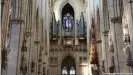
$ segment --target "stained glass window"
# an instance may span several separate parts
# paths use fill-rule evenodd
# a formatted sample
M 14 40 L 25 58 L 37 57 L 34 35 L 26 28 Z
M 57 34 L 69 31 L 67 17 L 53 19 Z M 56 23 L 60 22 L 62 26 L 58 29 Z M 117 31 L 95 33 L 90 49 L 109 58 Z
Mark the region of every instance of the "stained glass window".
M 67 68 L 65 66 L 62 71 L 62 75 L 67 75 L 68 73 L 67 72 Z
M 70 69 L 70 75 L 75 75 L 75 70 L 72 66 Z
M 63 27 L 66 33 L 67 32 L 71 32 L 74 25 L 74 20 L 73 16 L 69 13 L 68 12 L 65 16 L 64 14 L 63 21 Z

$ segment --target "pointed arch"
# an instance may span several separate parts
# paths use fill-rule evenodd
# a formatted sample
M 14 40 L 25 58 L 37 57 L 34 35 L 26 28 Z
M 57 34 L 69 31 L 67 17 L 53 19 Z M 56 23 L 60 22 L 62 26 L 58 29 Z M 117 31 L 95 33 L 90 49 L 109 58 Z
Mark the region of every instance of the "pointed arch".
M 75 13 L 73 7 L 68 3 L 63 7 L 62 12 L 61 16 L 62 15 L 61 21 L 62 19 L 62 23 L 63 29 L 67 32 L 71 32 L 73 29 L 75 23 L 74 22 L 75 20 L 74 15 Z
M 68 4 L 72 7 L 74 11 L 77 11 L 75 3 L 74 3 L 70 0 L 71 1 L 65 0 L 60 4 L 59 9 L 61 12 L 63 8 Z
M 58 20 L 61 20 L 62 15 L 61 17 L 62 10 L 65 5 L 69 3 L 73 8 L 75 12 L 75 16 L 74 14 L 76 20 L 77 19 L 81 17 L 79 16 L 82 11 L 83 13 L 83 8 L 82 10 L 83 6 L 83 5 L 81 1 L 77 0 L 59 0 L 55 2 L 53 8 L 54 6 L 53 10 L 54 8 L 54 12 L 56 16 L 55 16 L 58 22 Z M 80 4 L 80 8 L 79 6 Z
M 73 18 L 74 16 L 74 11 L 75 13 L 73 6 L 72 8 L 71 4 L 67 3 L 62 9 L 62 13 L 63 15 L 67 14 L 68 10 L 71 15 L 72 13 Z
M 64 58 L 61 65 L 62 74 L 60 75 L 76 75 L 76 66 L 75 59 L 73 57 L 69 56 L 68 56 Z

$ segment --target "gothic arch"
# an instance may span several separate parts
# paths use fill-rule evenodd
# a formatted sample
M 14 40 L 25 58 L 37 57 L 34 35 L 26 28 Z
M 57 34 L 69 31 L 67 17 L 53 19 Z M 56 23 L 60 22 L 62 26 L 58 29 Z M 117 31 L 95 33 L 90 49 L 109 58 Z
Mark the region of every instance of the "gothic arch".
M 61 12 L 62 12 L 61 15 L 62 16 L 61 19 L 62 26 L 65 31 L 70 32 L 72 31 L 75 23 L 75 13 L 73 8 L 68 2 L 63 8 Z
M 61 15 L 60 17 L 61 13 L 61 12 L 64 6 L 68 3 L 71 5 L 76 13 L 74 13 L 75 15 L 74 14 L 75 18 L 80 18 L 80 16 L 78 16 L 82 13 L 80 12 L 84 12 L 83 11 L 82 7 L 83 9 L 83 5 L 81 1 L 79 0 L 59 0 L 55 2 L 53 7 L 54 11 L 53 11 L 55 14 L 55 16 L 57 20 L 61 20 Z M 80 4 L 80 8 L 79 6 Z
M 78 11 L 77 10 L 75 3 L 70 0 L 71 1 L 65 0 L 60 4 L 59 9 L 59 11 L 62 11 L 63 7 L 67 4 L 69 4 L 73 7 L 74 11 Z
M 73 53 L 64 53 L 61 59 L 60 60 L 60 65 L 62 63 L 64 59 L 68 56 L 71 56 L 75 61 L 76 64 L 76 55 L 75 57 Z
M 60 75 L 61 72 L 61 65 L 64 59 L 68 56 L 70 56 L 75 60 L 76 68 L 77 70 L 77 64 L 78 66 L 77 61 L 76 55 L 73 54 L 75 53 L 69 52 L 65 52 L 62 54 L 61 55 L 59 59 L 59 63 L 58 61 L 59 67 L 60 69 L 58 70 Z
M 66 56 L 63 60 L 61 64 L 61 73 L 62 75 L 66 74 L 70 75 L 76 75 L 76 66 L 75 59 L 71 56 Z M 64 68 L 65 68 L 65 69 L 64 70 Z M 64 72 L 64 73 L 63 74 L 63 72 Z M 66 72 L 66 73 L 65 74 L 65 72 Z M 72 73 L 73 71 L 73 74 Z
M 72 7 L 74 11 L 74 16 L 76 16 L 75 10 L 76 12 L 77 10 L 75 4 L 76 3 L 74 3 L 70 0 L 70 3 L 68 0 L 64 0 L 60 6 L 59 5 L 60 16 L 61 14 L 60 19 L 61 21 L 62 17 L 62 11 L 66 4 L 70 4 Z
M 75 13 L 74 8 L 70 5 L 72 4 L 67 3 L 62 9 L 61 11 L 63 14 L 64 10 L 66 10 L 68 12 L 72 11 L 72 13 L 70 13 L 74 16 L 72 17 L 76 16 L 73 14 Z M 70 9 L 68 11 L 68 9 L 64 9 L 66 8 L 65 7 Z

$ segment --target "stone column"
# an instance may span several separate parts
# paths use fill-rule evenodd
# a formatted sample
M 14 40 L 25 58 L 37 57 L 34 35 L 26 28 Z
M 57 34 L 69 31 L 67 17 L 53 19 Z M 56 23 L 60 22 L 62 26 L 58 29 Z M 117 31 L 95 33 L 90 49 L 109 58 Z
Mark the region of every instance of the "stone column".
M 133 27 L 133 24 L 132 26 L 133 22 L 133 1 L 131 0 L 126 0 L 128 1 L 123 0 L 123 6 L 124 4 L 123 8 L 124 6 L 124 11 L 123 15 L 124 13 L 123 19 L 124 23 L 123 21 L 123 25 L 126 24 L 127 24 L 128 28 L 127 27 L 130 39 L 130 47 L 131 57 L 133 61 L 133 54 L 132 56 L 133 52 L 132 50 L 133 48 L 133 39 L 132 41 L 133 37 L 133 33 L 132 35 L 133 29 L 132 31 Z M 132 66 L 128 66 L 131 67 L 132 71 L 129 72 L 133 72 L 133 67 Z M 125 22 L 126 22 L 126 23 L 125 24 Z M 126 47 L 125 46 L 125 48 L 126 48 Z
M 0 42 L 0 59 L 1 57 L 1 40 Z M 1 0 L 0 1 L 0 18 L 1 16 Z M 0 33 L 0 40 L 1 38 L 1 31 Z M 0 19 L 0 25 L 1 23 L 1 17 Z M 0 26 L 0 32 L 1 30 L 1 24 Z M 0 61 L 2 60 L 1 58 Z M 1 67 L 1 63 L 0 66 Z M 0 69 L 1 72 L 1 68 Z M 1 73 L 0 74 L 1 75 Z
M 102 40 L 103 46 L 104 53 L 103 51 L 104 56 L 102 61 L 105 63 L 103 64 L 105 67 L 105 72 L 109 73 L 107 72 L 109 72 L 108 69 L 109 68 L 108 63 L 109 59 L 108 61 L 108 39 L 107 41 L 108 37 L 108 31 L 106 30 L 104 30 L 103 33 L 102 37 L 103 36 Z
M 17 59 L 18 55 L 18 52 L 19 48 L 18 47 L 20 39 L 20 34 L 21 36 L 20 29 L 21 31 L 20 26 L 19 22 L 18 24 L 13 24 L 12 22 L 12 29 L 11 34 L 12 35 L 11 38 L 10 44 L 11 42 L 10 47 L 11 51 L 10 51 L 8 59 L 8 71 L 7 75 L 15 75 L 17 70 L 16 67 L 17 69 L 17 65 L 18 63 L 17 64 L 18 57 Z
M 47 67 L 46 68 L 47 72 L 46 70 L 46 75 L 48 75 L 48 70 L 49 66 L 48 61 L 49 55 L 49 51 L 50 45 L 49 47 L 50 42 L 49 39 L 50 41 L 49 36 L 50 23 L 50 10 L 48 2 L 48 0 L 46 0 L 46 32 L 47 36 L 46 34 L 47 39 L 46 43 L 47 41 L 47 46 L 46 44 L 47 48 L 46 46 L 47 50 L 46 48 L 47 53 L 45 54 L 47 54 L 46 58 L 47 56 L 46 61 L 47 62 L 46 65 Z
M 43 50 L 43 73 L 44 75 L 47 75 L 47 67 L 48 65 L 47 64 L 48 62 L 47 62 L 47 32 L 46 29 L 47 29 L 47 25 L 46 22 L 47 22 L 46 17 L 48 15 L 46 14 L 47 13 L 47 7 L 46 7 L 47 5 L 46 5 L 47 2 L 46 2 L 47 0 L 42 0 L 43 1 L 43 7 L 42 7 L 42 17 L 43 17 L 43 32 L 42 33 L 43 33 L 43 39 L 44 39 L 43 46 L 44 46 L 44 50 Z M 49 6 L 51 6 L 49 2 Z M 50 1 L 49 1 L 50 2 Z
M 129 5 L 130 9 L 131 13 L 130 11 L 131 15 L 130 21 L 131 20 L 129 25 L 129 29 L 130 39 L 130 47 L 131 51 L 132 61 L 133 63 L 133 33 L 132 35 L 133 29 L 133 1 L 131 0 L 127 0 L 130 6 Z M 132 74 L 133 72 L 133 65 L 132 67 Z
M 20 31 L 18 37 L 19 35 L 18 47 L 17 60 L 17 64 L 16 62 L 17 66 L 16 70 L 17 70 L 16 74 L 19 75 L 28 75 L 28 69 L 29 69 L 28 65 L 29 61 L 28 58 L 29 60 L 28 54 L 29 56 L 29 42 L 30 44 L 29 35 L 29 31 L 28 33 L 29 29 L 29 25 L 30 27 L 29 23 L 30 24 L 28 12 L 29 12 L 28 9 L 29 11 L 28 6 L 28 2 L 24 0 L 19 0 L 16 2 L 17 6 L 16 4 L 15 20 L 19 21 L 17 22 L 23 22 L 21 23 L 20 24 L 20 29 L 19 29 Z
M 8 57 L 8 70 L 7 75 L 16 75 L 17 70 L 17 66 L 18 62 L 17 64 L 18 57 L 19 43 L 20 39 L 19 41 L 20 37 L 21 33 L 20 34 L 21 28 L 20 30 L 21 25 L 23 22 L 19 17 L 18 19 L 18 14 L 14 14 L 17 13 L 19 11 L 18 6 L 19 2 L 18 4 L 18 0 L 16 0 L 16 5 L 14 2 L 13 4 L 17 6 L 15 8 L 13 5 L 11 17 L 11 22 L 10 20 L 11 24 L 11 32 L 10 45 L 9 46 L 11 50 Z M 14 0 L 12 1 L 15 2 Z
M 103 39 L 104 40 L 103 36 L 104 38 L 102 31 L 103 33 L 104 27 L 104 25 L 103 14 L 104 16 L 103 11 L 103 6 L 104 8 L 103 4 L 103 0 L 99 1 L 100 3 L 99 4 L 100 6 L 99 7 L 100 21 L 100 29 L 98 30 L 100 30 L 99 34 L 100 32 L 99 36 L 101 37 L 99 37 L 101 41 L 101 47 L 99 47 L 101 50 L 99 54 L 99 56 L 101 56 L 100 62 L 101 64 L 101 71 L 104 72 L 105 72 L 105 52 L 104 45 L 103 41 L 104 43 Z
M 105 73 L 108 72 L 106 73 L 110 72 L 108 70 L 108 47 L 109 47 L 108 43 L 108 39 L 109 25 L 108 20 L 109 22 L 108 15 L 108 4 L 107 0 L 103 0 L 99 3 L 101 3 L 101 7 L 100 14 L 101 12 L 100 17 L 101 17 L 100 20 L 100 31 L 101 35 L 99 36 L 101 36 L 102 44 L 102 49 L 101 53 L 102 51 L 101 55 L 102 57 L 101 62 L 101 64 L 102 68 L 101 66 L 103 74 L 105 71 Z
M 112 40 L 112 35 L 110 30 L 108 35 L 109 47 L 108 52 L 109 56 L 108 54 L 109 58 L 109 68 L 108 66 L 109 70 L 109 73 L 114 73 L 115 69 L 114 58 L 114 46 Z
M 122 46 L 123 48 L 123 41 L 122 36 L 123 38 L 122 33 L 122 18 L 120 12 L 120 5 L 119 7 L 120 3 L 120 0 L 108 0 L 109 5 L 107 6 L 109 6 L 109 10 L 110 22 L 110 29 L 112 33 L 113 37 L 112 36 L 114 48 L 115 51 L 114 51 L 115 69 L 116 71 L 115 72 L 119 73 L 125 71 L 121 68 L 124 68 L 124 64 L 125 60 L 124 62 L 125 57 L 122 55 L 124 54 L 122 48 L 123 50 Z
M 77 39 L 78 31 L 78 27 L 77 29 L 78 25 L 78 20 L 75 20 L 75 26 L 74 24 L 75 29 L 74 27 L 75 33 L 75 45 L 78 45 L 78 37 Z
M 1 50 L 2 54 L 1 52 L 2 56 L 1 54 L 2 60 L 1 64 L 2 63 L 1 67 L 2 65 L 1 70 L 1 74 L 3 75 L 7 75 L 8 63 L 8 57 L 10 48 L 9 47 L 9 42 L 7 45 L 7 41 L 10 40 L 10 34 L 9 33 L 10 29 L 9 31 L 10 27 L 9 29 L 10 24 L 10 20 L 11 10 L 10 12 L 11 8 L 11 0 L 2 0 L 2 4 L 1 2 L 2 6 L 1 10 L 2 8 L 1 13 L 1 40 L 2 38 L 1 43 Z

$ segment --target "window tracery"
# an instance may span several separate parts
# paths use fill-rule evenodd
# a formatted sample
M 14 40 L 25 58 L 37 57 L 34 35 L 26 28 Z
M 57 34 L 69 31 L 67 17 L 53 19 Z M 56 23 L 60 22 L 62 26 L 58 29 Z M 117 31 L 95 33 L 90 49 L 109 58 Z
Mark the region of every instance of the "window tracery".
M 73 16 L 69 13 L 68 12 L 65 16 L 64 14 L 63 21 L 63 27 L 66 33 L 67 32 L 71 32 L 74 25 L 74 20 Z

